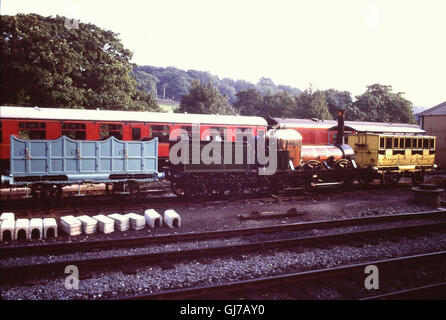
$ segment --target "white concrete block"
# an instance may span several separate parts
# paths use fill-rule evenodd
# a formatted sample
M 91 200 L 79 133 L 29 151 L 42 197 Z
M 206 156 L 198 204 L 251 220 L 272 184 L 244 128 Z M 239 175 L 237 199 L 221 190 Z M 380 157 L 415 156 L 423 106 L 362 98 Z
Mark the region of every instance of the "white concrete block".
M 162 218 L 161 216 L 156 210 L 152 209 L 147 209 L 149 210 L 145 210 L 144 214 L 146 222 L 149 226 L 153 228 L 156 226 L 162 226 Z
M 171 210 L 166 210 L 164 213 L 164 220 L 167 225 L 171 228 L 178 227 L 178 228 L 181 227 L 181 218 L 179 214 L 174 210 L 170 209 Z
M 31 240 L 33 237 L 33 233 L 38 233 L 38 237 L 36 238 L 42 239 L 43 235 L 43 219 L 41 218 L 33 218 L 30 220 L 29 229 L 29 236 Z
M 6 234 L 8 234 L 9 233 L 11 240 L 15 240 L 15 231 L 14 233 L 15 225 L 15 221 L 10 219 L 5 220 L 1 221 L 0 228 L 0 241 L 4 241 L 6 238 Z
M 29 239 L 30 238 L 29 229 L 29 225 L 30 223 L 28 219 L 17 219 L 15 223 L 15 239 L 17 240 L 19 239 L 19 235 L 23 240 L 23 232 L 25 236 L 25 239 Z
M 6 212 L 2 213 L 0 217 L 0 221 L 11 219 L 11 220 L 15 220 L 15 216 L 14 213 L 10 212 Z
M 98 229 L 103 233 L 108 234 L 106 233 L 111 233 L 115 231 L 114 226 L 114 220 L 106 216 L 101 214 L 102 215 L 97 215 L 92 217 L 97 220 L 98 220 Z
M 129 217 L 116 213 L 112 214 L 107 216 L 115 221 L 115 230 L 120 231 L 126 231 L 130 228 L 129 223 Z
M 79 235 L 82 233 L 82 225 L 80 220 L 71 215 L 67 216 L 61 217 L 61 226 L 62 230 L 70 236 L 74 236 Z
M 140 230 L 144 228 L 146 223 L 145 221 L 145 217 L 141 215 L 139 215 L 135 213 L 129 213 L 124 216 L 127 216 L 129 219 L 129 223 L 131 228 L 135 230 Z
M 44 238 L 48 238 L 50 236 L 54 236 L 52 237 L 57 238 L 58 234 L 58 227 L 55 218 L 44 218 L 43 221 L 43 234 Z
M 86 215 L 84 215 L 76 217 L 80 222 L 81 220 L 82 227 L 82 231 L 86 234 L 91 234 L 96 233 L 98 221 L 95 219 L 91 217 Z

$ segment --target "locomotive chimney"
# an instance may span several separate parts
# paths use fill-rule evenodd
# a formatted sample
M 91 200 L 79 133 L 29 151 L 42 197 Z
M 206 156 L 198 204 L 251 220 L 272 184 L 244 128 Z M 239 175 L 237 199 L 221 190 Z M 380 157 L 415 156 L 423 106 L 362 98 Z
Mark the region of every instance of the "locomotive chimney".
M 347 110 L 347 108 L 346 106 L 342 106 L 344 107 L 340 107 L 337 111 L 338 121 L 338 126 L 336 141 L 336 145 L 340 145 L 344 144 L 344 124 L 345 114 Z

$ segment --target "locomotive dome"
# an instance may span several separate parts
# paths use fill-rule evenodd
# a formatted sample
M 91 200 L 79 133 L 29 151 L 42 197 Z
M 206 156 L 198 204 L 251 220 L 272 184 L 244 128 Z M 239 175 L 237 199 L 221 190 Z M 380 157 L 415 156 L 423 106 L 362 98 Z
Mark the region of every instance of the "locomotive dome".
M 278 128 L 280 129 L 272 129 L 268 130 L 266 136 L 268 139 L 275 138 L 277 141 L 278 146 L 286 145 L 291 146 L 301 146 L 302 144 L 302 136 L 298 131 L 291 129 L 282 129 Z

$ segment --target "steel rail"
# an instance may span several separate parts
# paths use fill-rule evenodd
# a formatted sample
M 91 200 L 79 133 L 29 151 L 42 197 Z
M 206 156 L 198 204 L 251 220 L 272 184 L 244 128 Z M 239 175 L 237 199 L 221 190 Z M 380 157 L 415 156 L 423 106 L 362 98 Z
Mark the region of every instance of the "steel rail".
M 176 234 L 115 239 L 97 240 L 92 240 L 81 242 L 72 242 L 56 243 L 7 246 L 0 247 L 0 259 L 29 255 L 36 255 L 57 254 L 73 252 L 83 252 L 100 249 L 106 249 L 132 247 L 156 244 L 164 244 L 176 242 L 193 241 L 242 236 L 304 230 L 335 228 L 340 227 L 364 225 L 375 223 L 387 223 L 420 219 L 437 219 L 446 218 L 446 210 L 431 211 L 412 213 L 343 219 L 335 220 L 325 220 L 309 222 L 246 228 L 240 228 L 225 230 L 201 232 L 195 232 Z
M 143 264 L 156 264 L 176 261 L 189 258 L 200 258 L 206 256 L 213 256 L 230 255 L 269 249 L 276 248 L 284 248 L 302 246 L 315 246 L 341 244 L 347 244 L 359 241 L 363 242 L 369 238 L 376 238 L 381 239 L 387 236 L 393 237 L 407 234 L 412 237 L 416 234 L 428 232 L 432 232 L 446 229 L 446 222 L 438 223 L 418 224 L 400 227 L 384 228 L 362 231 L 340 233 L 318 236 L 312 236 L 259 242 L 235 245 L 227 245 L 177 251 L 169 251 L 157 253 L 140 254 L 123 256 L 116 256 L 100 258 L 82 259 L 70 259 L 62 261 L 26 265 L 8 266 L 0 268 L 0 284 L 22 282 L 28 277 L 42 279 L 47 276 L 64 275 L 64 270 L 67 265 L 75 265 L 81 270 L 86 270 L 89 272 L 96 270 L 102 270 L 122 266 L 126 267 Z
M 341 277 L 345 275 L 353 275 L 358 274 L 359 279 L 364 279 L 364 268 L 369 265 L 374 265 L 381 269 L 387 266 L 398 267 L 410 264 L 411 265 L 436 261 L 446 259 L 446 251 L 435 252 L 394 258 L 373 261 L 343 266 L 286 274 L 232 282 L 223 284 L 210 285 L 161 291 L 138 295 L 116 297 L 111 300 L 147 300 L 188 299 L 209 299 L 209 296 L 213 295 L 232 294 L 254 289 L 282 286 L 284 289 L 292 283 L 325 278 Z M 385 297 L 385 294 L 380 296 L 374 296 L 364 299 L 369 299 Z M 389 293 L 389 298 L 393 293 Z M 234 299 L 233 295 L 230 299 Z

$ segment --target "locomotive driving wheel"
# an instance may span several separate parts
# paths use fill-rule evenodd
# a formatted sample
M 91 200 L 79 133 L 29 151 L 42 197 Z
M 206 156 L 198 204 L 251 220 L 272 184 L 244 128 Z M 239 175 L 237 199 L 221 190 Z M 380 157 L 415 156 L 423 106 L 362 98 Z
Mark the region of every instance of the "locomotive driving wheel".
M 322 169 L 322 164 L 319 162 L 315 160 L 310 160 L 303 165 L 303 169 L 306 170 L 318 170 Z

